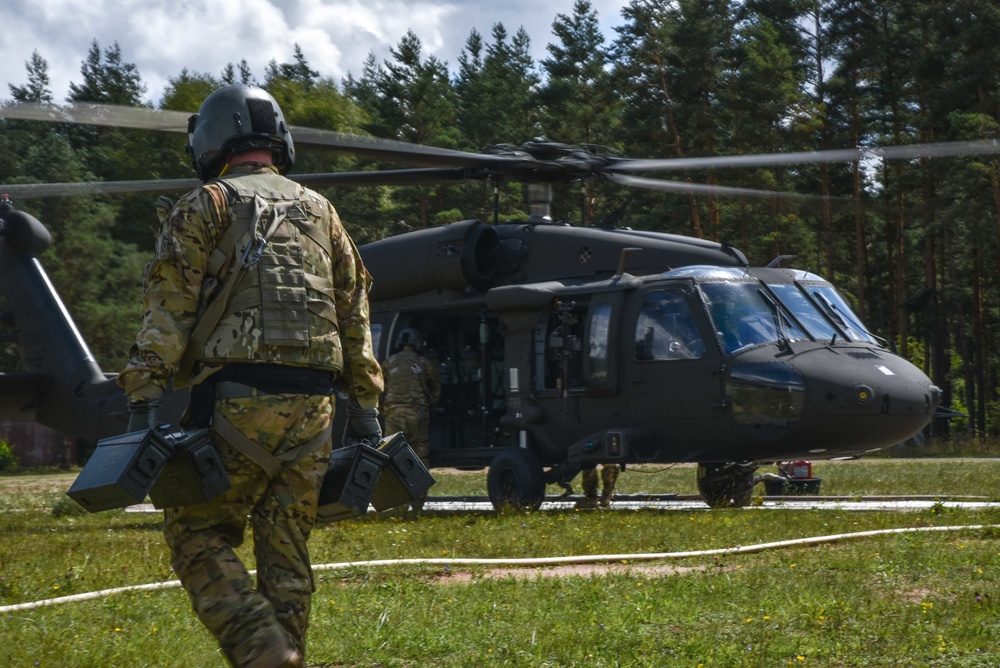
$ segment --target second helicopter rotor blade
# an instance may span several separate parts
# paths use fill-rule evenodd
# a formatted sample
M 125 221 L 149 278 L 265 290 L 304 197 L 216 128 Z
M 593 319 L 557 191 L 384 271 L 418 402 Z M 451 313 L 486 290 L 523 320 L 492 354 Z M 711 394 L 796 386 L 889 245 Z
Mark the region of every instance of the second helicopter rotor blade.
M 444 169 L 429 168 L 425 169 L 391 170 L 360 172 L 342 172 L 292 175 L 288 177 L 311 188 L 345 186 L 387 186 L 432 185 L 466 180 L 477 177 L 464 169 Z
M 617 172 L 751 167 L 846 162 L 869 159 L 884 159 L 889 160 L 995 154 L 1000 153 L 1000 142 L 992 140 L 973 140 L 927 144 L 916 144 L 881 147 L 865 147 L 846 149 L 751 155 L 713 156 L 686 158 L 642 159 L 627 159 L 613 162 L 608 169 Z
M 45 184 L 0 184 L 0 192 L 16 198 L 35 198 L 58 197 L 150 192 L 163 192 L 184 191 L 192 189 L 200 183 L 197 179 L 177 179 L 130 181 L 49 183 Z
M 766 198 L 777 198 L 811 202 L 833 201 L 840 198 L 825 198 L 821 196 L 800 194 L 791 192 L 763 190 L 747 188 L 664 180 L 611 173 L 605 173 L 605 177 L 608 181 L 621 185 L 665 192 L 688 194 L 701 194 Z

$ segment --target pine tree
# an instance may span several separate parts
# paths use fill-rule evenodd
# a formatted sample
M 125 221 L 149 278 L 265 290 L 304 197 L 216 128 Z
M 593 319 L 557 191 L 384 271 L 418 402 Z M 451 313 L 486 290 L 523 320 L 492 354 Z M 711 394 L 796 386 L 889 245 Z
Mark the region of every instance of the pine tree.
M 48 104 L 52 103 L 53 99 L 52 93 L 49 88 L 50 84 L 47 61 L 41 57 L 36 49 L 32 54 L 31 60 L 25 63 L 28 75 L 28 83 L 24 86 L 16 86 L 12 84 L 7 84 L 15 101 Z

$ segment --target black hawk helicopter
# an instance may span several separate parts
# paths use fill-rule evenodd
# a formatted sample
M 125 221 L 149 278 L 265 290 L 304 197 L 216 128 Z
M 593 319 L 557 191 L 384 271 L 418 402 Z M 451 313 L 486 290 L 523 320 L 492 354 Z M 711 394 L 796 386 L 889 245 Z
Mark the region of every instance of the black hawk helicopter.
M 424 353 L 438 364 L 444 391 L 430 418 L 431 467 L 488 468 L 488 491 L 493 505 L 538 509 L 548 484 L 569 481 L 584 465 L 697 462 L 699 491 L 710 507 L 743 506 L 750 500 L 759 464 L 800 458 L 825 459 L 860 455 L 901 442 L 920 432 L 934 416 L 941 394 L 922 371 L 894 353 L 866 327 L 831 283 L 807 271 L 754 266 L 733 246 L 672 234 L 556 224 L 549 214 L 553 184 L 600 181 L 665 191 L 777 196 L 782 193 L 710 186 L 633 176 L 633 172 L 694 168 L 850 161 L 872 155 L 866 150 L 635 161 L 588 147 L 536 142 L 471 153 L 292 127 L 295 144 L 325 147 L 417 167 L 391 171 L 290 175 L 307 186 L 424 184 L 476 179 L 525 182 L 531 218 L 526 222 L 507 223 L 467 220 L 390 237 L 360 247 L 375 284 L 370 296 L 373 340 L 379 360 L 392 353 L 399 331 L 416 327 L 425 337 Z M 49 234 L 39 221 L 7 204 L 0 219 L 0 286 L 8 306 L 2 322 L 19 347 L 25 372 L 0 374 L 0 420 L 32 420 L 92 441 L 125 431 L 127 415 L 123 393 L 96 363 L 36 257 L 48 246 Z M 63 107 L 15 105 L 0 109 L 0 117 L 186 132 L 187 114 L 90 105 Z M 188 190 L 197 179 L 69 184 L 0 185 L 12 197 Z M 991 142 L 884 147 L 876 153 L 886 159 L 998 152 Z M 161 418 L 175 421 L 186 404 L 186 392 L 169 394 Z

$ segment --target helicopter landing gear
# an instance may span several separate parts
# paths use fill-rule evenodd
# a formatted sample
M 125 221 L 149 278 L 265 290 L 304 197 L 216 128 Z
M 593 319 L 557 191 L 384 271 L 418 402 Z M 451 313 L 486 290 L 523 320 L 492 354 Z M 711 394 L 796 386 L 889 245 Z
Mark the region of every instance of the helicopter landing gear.
M 487 488 L 490 501 L 496 510 L 512 509 L 533 511 L 538 509 L 544 500 L 545 484 L 543 468 L 534 453 L 524 448 L 511 448 L 500 451 L 491 462 L 487 476 Z
M 754 474 L 757 468 L 757 464 L 746 462 L 721 463 L 699 464 L 697 471 L 697 481 L 698 489 L 704 501 L 712 508 L 745 507 L 752 497 L 755 480 Z

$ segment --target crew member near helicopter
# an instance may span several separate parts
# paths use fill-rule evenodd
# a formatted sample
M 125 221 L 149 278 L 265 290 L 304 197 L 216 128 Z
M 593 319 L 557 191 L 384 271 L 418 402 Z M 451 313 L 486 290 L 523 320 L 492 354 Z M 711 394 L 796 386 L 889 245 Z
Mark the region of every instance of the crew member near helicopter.
M 441 387 L 440 378 L 433 364 L 418 351 L 423 346 L 423 337 L 420 331 L 410 326 L 401 330 L 396 342 L 396 353 L 387 358 L 382 364 L 382 371 L 385 382 L 385 389 L 381 404 L 385 421 L 386 433 L 402 432 L 413 450 L 425 465 L 429 465 L 429 409 L 440 399 Z M 419 508 L 422 504 L 418 501 L 414 505 Z
M 595 466 L 581 470 L 581 481 L 584 497 L 575 504 L 576 509 L 593 509 L 599 506 L 605 508 L 610 507 L 613 498 L 614 490 L 620 470 L 619 464 L 603 464 L 599 475 Z
M 155 256 L 146 271 L 142 326 L 119 381 L 130 399 L 130 431 L 154 425 L 158 400 L 172 376 L 176 386 L 192 385 L 192 400 L 184 424 L 208 425 L 232 486 L 212 501 L 165 509 L 164 532 L 174 567 L 202 623 L 213 633 L 229 661 L 236 667 L 270 668 L 303 666 L 313 580 L 306 542 L 316 518 L 319 489 L 329 461 L 335 388 L 348 395 L 348 437 L 380 438 L 376 409 L 383 376 L 373 353 L 369 327 L 369 274 L 330 202 L 283 176 L 293 165 L 294 143 L 277 102 L 261 88 L 233 83 L 212 92 L 189 122 L 188 149 L 202 184 L 162 215 Z M 234 550 L 243 542 L 248 515 L 252 522 L 257 585 Z M 265 470 L 268 462 L 280 462 L 276 470 Z

